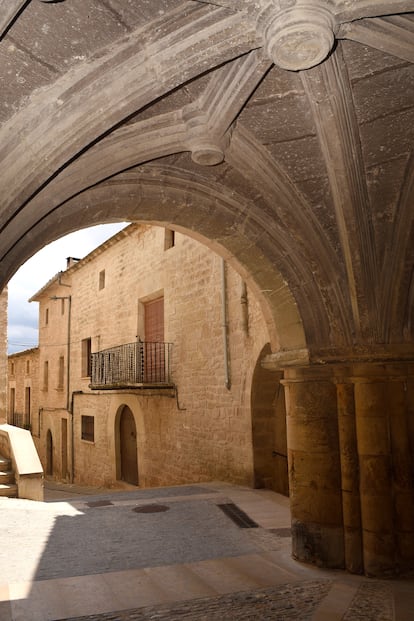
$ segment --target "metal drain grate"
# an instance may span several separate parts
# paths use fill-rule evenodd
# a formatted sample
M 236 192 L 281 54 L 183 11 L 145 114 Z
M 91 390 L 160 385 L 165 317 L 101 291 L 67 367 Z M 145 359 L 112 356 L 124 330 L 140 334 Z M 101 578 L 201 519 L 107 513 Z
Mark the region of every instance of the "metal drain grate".
M 149 504 L 151 505 L 146 505 L 133 508 L 132 511 L 138 513 L 152 513 L 165 512 L 171 509 L 167 506 L 158 504 Z
M 227 503 L 225 504 L 219 504 L 217 505 L 235 524 L 241 528 L 258 528 L 258 524 L 253 520 L 243 511 L 236 505 L 232 503 Z
M 87 506 L 91 508 L 109 506 L 113 506 L 113 504 L 111 501 L 107 500 L 100 500 L 96 501 L 90 501 L 86 503 Z

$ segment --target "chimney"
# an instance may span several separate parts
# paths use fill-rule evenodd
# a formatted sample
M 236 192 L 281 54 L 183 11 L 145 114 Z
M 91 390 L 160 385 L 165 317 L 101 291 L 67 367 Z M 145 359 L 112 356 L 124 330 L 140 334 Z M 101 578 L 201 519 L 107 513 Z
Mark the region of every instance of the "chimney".
M 81 259 L 73 257 L 67 257 L 66 260 L 66 269 L 68 269 L 70 268 Z

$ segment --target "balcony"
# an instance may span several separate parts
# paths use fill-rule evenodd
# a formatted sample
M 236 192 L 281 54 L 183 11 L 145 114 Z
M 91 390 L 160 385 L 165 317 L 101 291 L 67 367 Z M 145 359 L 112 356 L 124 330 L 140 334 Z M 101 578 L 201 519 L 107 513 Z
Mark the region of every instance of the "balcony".
M 143 342 L 139 341 L 107 349 L 91 354 L 91 379 L 90 388 L 94 390 L 134 388 L 138 389 L 173 388 L 170 373 L 172 343 L 150 342 Z

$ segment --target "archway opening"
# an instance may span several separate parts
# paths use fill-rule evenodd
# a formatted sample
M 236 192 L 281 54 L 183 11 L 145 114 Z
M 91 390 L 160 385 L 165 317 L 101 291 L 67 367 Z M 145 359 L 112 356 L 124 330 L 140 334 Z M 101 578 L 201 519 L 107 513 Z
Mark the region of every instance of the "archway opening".
M 286 417 L 284 389 L 281 383 L 283 372 L 270 371 L 263 368 L 261 363 L 265 356 L 271 353 L 270 345 L 266 343 L 257 360 L 252 379 L 251 405 L 253 454 L 254 466 L 254 488 L 267 488 L 287 496 L 289 495 L 287 455 Z
M 116 467 L 117 479 L 129 484 L 138 486 L 139 482 L 138 465 L 137 432 L 136 425 L 133 413 L 127 405 L 123 405 L 118 411 L 115 422 Z

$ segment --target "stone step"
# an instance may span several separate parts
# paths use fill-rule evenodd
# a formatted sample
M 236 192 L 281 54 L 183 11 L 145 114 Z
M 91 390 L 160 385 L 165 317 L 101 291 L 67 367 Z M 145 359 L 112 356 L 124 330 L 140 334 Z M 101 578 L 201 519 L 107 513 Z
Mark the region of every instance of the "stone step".
M 0 484 L 0 497 L 17 497 L 17 485 L 13 484 Z
M 0 456 L 0 471 L 7 471 L 11 469 L 11 460 L 6 458 L 2 456 Z
M 8 484 L 13 483 L 15 482 L 14 475 L 13 471 L 9 470 L 7 471 L 0 471 L 0 484 Z

